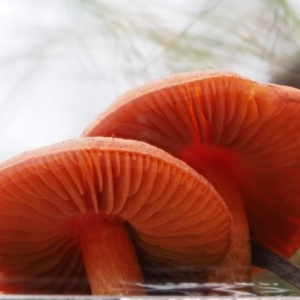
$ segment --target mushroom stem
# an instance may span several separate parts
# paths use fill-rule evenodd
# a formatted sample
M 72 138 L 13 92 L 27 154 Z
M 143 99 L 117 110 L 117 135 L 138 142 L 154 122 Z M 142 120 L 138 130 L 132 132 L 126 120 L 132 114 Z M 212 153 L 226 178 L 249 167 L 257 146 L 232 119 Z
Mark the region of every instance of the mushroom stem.
M 118 219 L 101 214 L 98 215 L 89 213 L 79 220 L 79 239 L 84 263 L 92 294 L 105 295 L 142 295 L 145 293 L 142 287 L 143 282 L 143 278 L 131 239 L 126 228 L 125 223 Z
M 196 171 L 207 179 L 214 187 L 226 204 L 230 212 L 232 219 L 232 238 L 230 247 L 224 259 L 217 265 L 209 270 L 208 274 L 201 281 L 206 282 L 225 283 L 229 284 L 240 283 L 251 283 L 250 271 L 251 261 L 251 253 L 249 229 L 241 194 L 238 186 L 239 182 L 243 177 L 243 168 L 239 161 L 229 153 L 220 148 L 198 144 L 197 143 L 184 151 L 178 154 L 178 157 L 193 167 Z
M 236 185 L 231 179 L 226 172 L 219 170 L 219 172 L 214 172 L 213 177 L 208 176 L 211 182 L 222 197 L 228 207 L 232 217 L 232 241 L 228 252 L 225 257 L 206 277 L 207 281 L 211 282 L 232 284 L 239 283 L 246 283 L 250 284 L 251 280 L 250 272 L 251 260 L 251 249 L 250 244 L 249 229 L 241 197 Z

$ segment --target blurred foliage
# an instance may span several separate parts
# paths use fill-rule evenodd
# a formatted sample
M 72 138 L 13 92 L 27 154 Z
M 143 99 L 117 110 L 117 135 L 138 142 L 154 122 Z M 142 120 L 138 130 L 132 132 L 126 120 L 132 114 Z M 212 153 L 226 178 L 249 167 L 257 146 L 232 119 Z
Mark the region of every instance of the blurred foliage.
M 112 51 L 118 63 L 114 70 L 120 73 L 128 72 L 129 78 L 141 77 L 145 80 L 170 73 L 205 68 L 229 68 L 238 70 L 247 70 L 255 75 L 260 73 L 273 74 L 280 74 L 287 71 L 296 59 L 300 41 L 300 34 L 299 17 L 293 7 L 286 0 L 256 0 L 246 3 L 234 0 L 194 1 L 187 1 L 183 7 L 177 6 L 168 1 L 155 1 L 150 4 L 136 0 L 118 1 L 111 2 L 103 0 L 69 0 L 69 5 L 84 33 L 82 42 L 88 42 L 88 33 L 98 34 L 98 39 L 105 39 L 108 50 Z M 86 51 L 92 51 L 89 46 Z

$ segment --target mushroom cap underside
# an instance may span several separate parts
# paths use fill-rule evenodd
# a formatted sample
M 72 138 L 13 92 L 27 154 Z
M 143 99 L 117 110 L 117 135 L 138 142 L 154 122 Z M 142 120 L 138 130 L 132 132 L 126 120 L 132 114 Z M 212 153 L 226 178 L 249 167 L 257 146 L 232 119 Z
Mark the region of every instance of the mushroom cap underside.
M 200 269 L 209 264 L 216 264 L 228 252 L 231 236 L 231 218 L 227 206 L 208 182 L 187 165 L 161 150 L 141 142 L 106 138 L 80 138 L 24 153 L 7 161 L 0 165 L 0 291 L 8 293 L 87 293 L 89 288 L 82 260 L 78 237 L 80 235 L 81 217 L 90 214 L 97 216 L 105 215 L 122 219 L 130 224 L 141 250 L 149 254 L 154 262 L 165 263 L 179 268 L 189 266 Z
M 252 237 L 256 241 L 278 253 L 287 257 L 291 255 L 300 247 L 300 203 L 298 199 L 300 194 L 300 91 L 293 88 L 269 84 L 260 84 L 227 71 L 200 71 L 197 72 L 177 74 L 150 83 L 127 92 L 93 122 L 84 132 L 84 136 L 112 136 L 143 141 L 165 150 L 189 164 L 205 177 L 210 172 L 208 179 L 222 167 L 238 185 L 242 195 Z

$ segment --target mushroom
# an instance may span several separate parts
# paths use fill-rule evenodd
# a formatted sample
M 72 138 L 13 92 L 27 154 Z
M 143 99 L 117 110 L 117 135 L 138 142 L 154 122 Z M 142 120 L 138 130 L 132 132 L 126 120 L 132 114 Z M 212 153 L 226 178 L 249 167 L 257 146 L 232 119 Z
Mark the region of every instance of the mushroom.
M 205 272 L 207 266 L 214 265 L 224 257 L 230 248 L 232 232 L 231 217 L 226 205 L 214 188 L 201 176 L 186 164 L 163 151 L 145 143 L 120 139 L 98 137 L 100 138 L 81 138 L 60 143 L 24 153 L 5 162 L 0 165 L 0 291 L 7 293 L 63 293 L 84 294 L 90 291 L 94 294 L 110 295 L 127 294 L 144 294 L 143 279 L 132 240 L 143 257 L 151 264 L 161 264 L 180 270 L 188 267 L 195 273 Z M 129 237 L 128 228 L 130 224 L 133 238 Z
M 235 226 L 244 226 L 238 219 L 244 209 L 246 213 L 249 229 L 236 229 L 242 235 L 250 235 L 253 241 L 285 257 L 290 257 L 300 246 L 300 180 L 300 91 L 292 88 L 268 84 L 261 84 L 239 76 L 234 73 L 226 71 L 205 70 L 203 71 L 177 74 L 152 82 L 127 92 L 122 96 L 105 112 L 100 115 L 84 132 L 83 136 L 112 136 L 143 141 L 165 150 L 174 156 L 186 162 L 211 183 L 223 198 L 233 215 Z M 238 278 L 228 276 L 227 268 L 238 267 L 234 259 L 236 255 L 248 255 L 242 245 L 248 243 L 244 241 L 239 247 L 233 242 L 227 256 L 227 262 L 220 279 L 226 282 L 237 281 Z M 236 197 L 231 197 L 229 189 L 234 190 Z M 230 253 L 234 254 L 229 258 Z

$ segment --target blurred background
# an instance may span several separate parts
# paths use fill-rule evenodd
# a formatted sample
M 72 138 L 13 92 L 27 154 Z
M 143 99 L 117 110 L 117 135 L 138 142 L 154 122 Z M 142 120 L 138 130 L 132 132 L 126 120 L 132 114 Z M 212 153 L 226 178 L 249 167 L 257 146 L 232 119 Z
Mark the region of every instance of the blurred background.
M 154 79 L 173 73 L 207 68 L 230 69 L 257 81 L 272 82 L 300 87 L 300 0 L 254 0 L 250 1 L 228 0 L 154 0 L 150 1 L 128 0 L 0 0 L 0 161 L 27 150 L 79 136 L 85 127 L 119 95 L 126 90 Z M 256 278 L 256 291 L 261 294 L 282 295 L 299 293 L 269 274 Z

